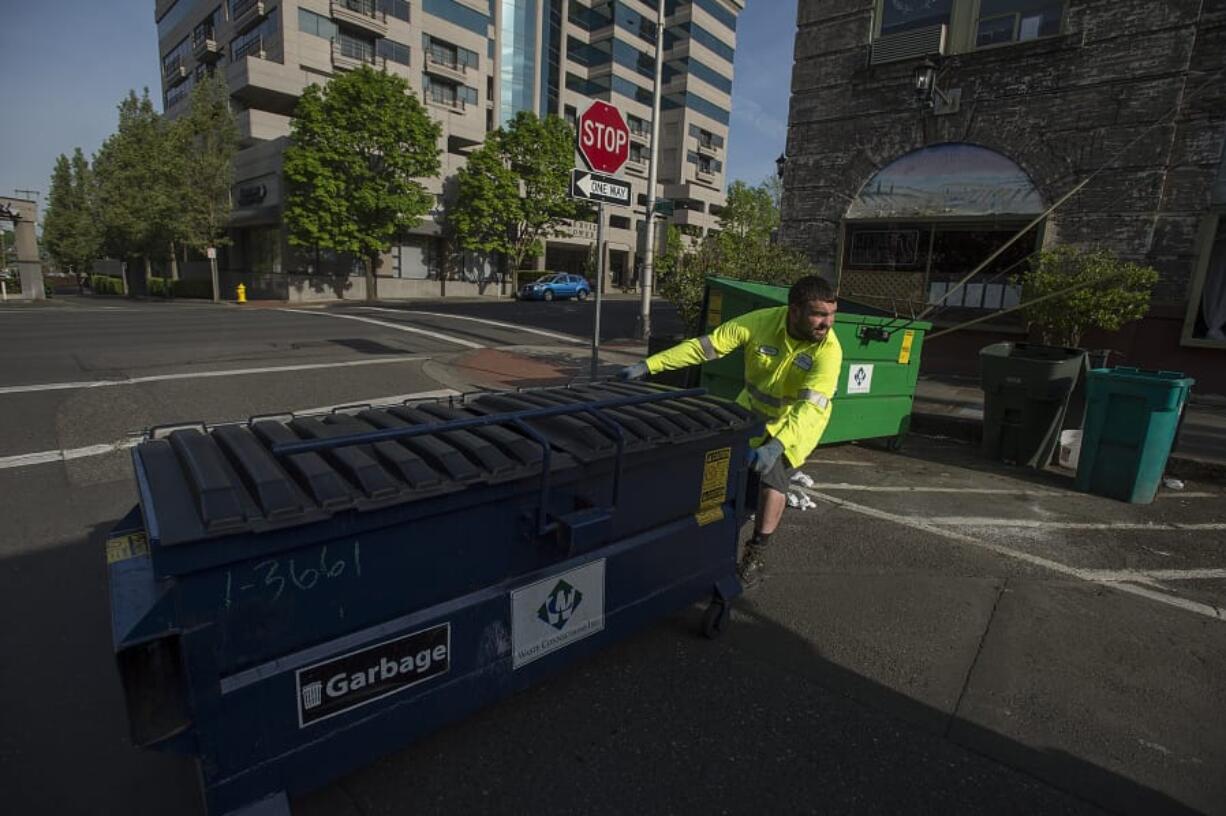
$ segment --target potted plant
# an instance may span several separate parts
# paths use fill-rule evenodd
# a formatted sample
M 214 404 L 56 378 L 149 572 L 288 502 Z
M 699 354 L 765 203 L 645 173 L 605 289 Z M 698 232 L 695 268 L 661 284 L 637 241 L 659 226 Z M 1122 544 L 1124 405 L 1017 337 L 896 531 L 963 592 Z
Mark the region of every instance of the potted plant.
M 1092 328 L 1114 331 L 1131 321 L 1143 318 L 1149 306 L 1152 290 L 1158 279 L 1158 272 L 1150 267 L 1120 259 L 1104 249 L 1079 249 L 1069 246 L 1060 246 L 1040 254 L 1020 279 L 1023 289 L 1024 316 L 1029 326 L 1037 328 L 1043 344 L 1078 348 L 1085 331 Z M 1105 364 L 1109 350 L 1089 351 L 1091 363 Z

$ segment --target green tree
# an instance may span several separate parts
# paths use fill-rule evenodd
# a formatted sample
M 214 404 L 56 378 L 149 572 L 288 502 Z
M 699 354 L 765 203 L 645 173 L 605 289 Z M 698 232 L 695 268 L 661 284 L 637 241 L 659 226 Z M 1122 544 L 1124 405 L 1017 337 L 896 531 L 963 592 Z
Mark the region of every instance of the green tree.
M 102 247 L 110 255 L 128 260 L 143 259 L 147 287 L 151 276 L 151 260 L 166 258 L 179 229 L 179 194 L 180 156 L 165 120 L 157 113 L 146 89 L 140 98 L 133 91 L 120 103 L 118 129 L 104 143 L 94 159 L 96 219 L 100 229 Z
M 486 143 L 469 157 L 467 166 L 458 173 L 458 196 L 449 218 L 454 227 L 459 246 L 466 251 L 500 254 L 504 278 L 509 264 L 513 289 L 518 290 L 518 270 L 525 259 L 544 252 L 544 240 L 558 233 L 563 221 L 581 217 L 588 210 L 569 196 L 569 178 L 574 159 L 574 132 L 564 120 L 555 116 L 540 117 L 523 110 L 506 126 L 488 134 Z
M 1072 289 L 1066 293 L 1025 307 L 1022 312 L 1029 324 L 1038 328 L 1044 343 L 1078 347 L 1085 329 L 1096 328 L 1112 331 L 1117 330 L 1126 323 L 1144 317 L 1149 305 L 1153 288 L 1159 276 L 1153 268 L 1121 260 L 1102 248 L 1085 250 L 1065 245 L 1040 253 L 1020 279 L 1023 289 L 1023 303 Z
M 699 332 L 700 313 L 706 277 L 715 276 L 789 286 L 798 278 L 817 272 L 810 261 L 799 252 L 773 242 L 773 234 L 780 224 L 780 213 L 768 184 L 751 187 L 739 180 L 729 186 L 726 205 L 720 215 L 720 232 L 706 237 L 693 252 L 685 255 L 674 273 L 660 276 L 659 293 L 675 305 L 687 327 Z
M 291 127 L 290 143 L 284 154 L 283 173 L 289 187 L 284 214 L 292 245 L 352 253 L 366 259 L 366 297 L 372 300 L 377 296 L 375 272 L 379 254 L 389 249 L 396 238 L 416 226 L 433 207 L 434 198 L 418 180 L 437 176 L 440 169 L 438 141 L 442 128 L 432 120 L 402 77 L 364 67 L 335 77 L 324 86 L 309 85 L 297 105 Z
M 51 181 L 48 203 L 43 226 L 43 242 L 48 254 L 57 266 L 76 275 L 79 280 L 88 274 L 90 266 L 101 251 L 92 201 L 92 171 L 80 148 L 76 148 L 71 160 L 63 155 L 58 157 Z
M 185 245 L 203 253 L 206 248 L 227 243 L 225 230 L 232 208 L 230 191 L 233 184 L 233 158 L 238 148 L 239 132 L 230 104 L 228 87 L 221 73 L 214 73 L 196 85 L 191 92 L 187 113 L 173 123 L 174 148 L 180 152 L 179 199 L 181 203 L 179 211 L 178 237 Z

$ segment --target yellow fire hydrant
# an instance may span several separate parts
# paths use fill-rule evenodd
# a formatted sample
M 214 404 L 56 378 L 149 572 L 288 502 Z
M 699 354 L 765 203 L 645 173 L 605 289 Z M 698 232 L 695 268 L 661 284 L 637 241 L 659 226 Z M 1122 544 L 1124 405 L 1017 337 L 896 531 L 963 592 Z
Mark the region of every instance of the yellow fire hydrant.
M 242 304 L 247 302 L 246 295 L 246 289 L 245 284 L 239 283 L 236 288 L 237 303 Z

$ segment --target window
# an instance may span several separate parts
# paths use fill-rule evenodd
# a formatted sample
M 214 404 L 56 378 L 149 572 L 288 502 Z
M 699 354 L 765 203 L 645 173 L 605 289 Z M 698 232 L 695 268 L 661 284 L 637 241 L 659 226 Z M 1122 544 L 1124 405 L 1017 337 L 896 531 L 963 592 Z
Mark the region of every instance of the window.
M 573 128 L 577 127 L 577 109 L 573 106 L 567 104 L 564 108 L 564 117 L 567 123 Z
M 693 58 L 690 57 L 671 61 L 665 64 L 662 80 L 666 84 L 678 75 L 690 75 L 728 94 L 732 93 L 732 80 Z
M 613 58 L 617 63 L 634 71 L 650 80 L 654 81 L 654 57 L 621 40 L 616 39 L 612 41 Z
M 629 158 L 630 162 L 645 163 L 650 159 L 650 152 L 646 147 L 636 143 L 631 143 L 630 147 Z
M 881 35 L 886 36 L 911 30 L 943 24 L 949 25 L 953 0 L 884 0 L 881 17 Z
M 299 27 L 302 32 L 326 39 L 331 40 L 337 36 L 337 27 L 330 19 L 299 7 Z
M 609 227 L 617 229 L 630 229 L 630 220 L 628 217 L 615 215 L 611 215 L 609 219 Z
M 277 9 L 273 8 L 267 14 L 266 18 L 254 28 L 232 40 L 229 51 L 231 62 L 250 55 L 263 59 L 264 52 L 272 45 L 271 38 L 278 31 Z
M 1188 325 L 1185 329 L 1185 339 L 1226 345 L 1226 211 L 1210 217 L 1216 219 L 1216 225 L 1209 228 L 1212 238 L 1201 247 L 1200 259 L 1194 273 L 1194 279 L 1189 304 Z
M 464 108 L 470 105 L 476 105 L 478 100 L 478 93 L 476 89 L 465 85 L 449 82 L 432 76 L 428 74 L 423 74 L 423 94 L 427 101 L 454 108 Z
M 188 96 L 192 90 L 195 80 L 194 74 L 185 81 L 166 89 L 164 96 L 164 111 L 168 111 Z
M 219 6 L 214 9 L 212 13 L 194 27 L 192 37 L 193 44 L 199 44 L 214 39 L 216 30 L 221 21 L 221 7 Z
M 423 0 L 422 7 L 426 13 L 446 20 L 483 36 L 487 35 L 490 18 L 483 14 L 453 0 Z
M 386 15 L 406 22 L 410 22 L 410 7 L 407 0 L 379 0 L 378 5 L 378 9 Z
M 568 59 L 586 67 L 600 66 L 609 64 L 611 57 L 609 49 L 610 40 L 604 40 L 599 43 L 593 44 L 585 43 L 573 37 L 567 37 L 567 53 Z
M 410 46 L 385 38 L 381 38 L 376 41 L 376 55 L 390 62 L 401 64 L 406 66 L 410 64 Z
M 652 93 L 649 89 L 645 88 L 616 75 L 610 77 L 612 90 L 621 95 L 634 100 L 642 104 L 650 106 L 653 102 L 653 98 Z
M 185 58 L 190 54 L 191 46 L 189 37 L 184 37 L 178 44 L 163 56 L 162 61 L 164 75 L 177 71 L 182 65 Z
M 709 149 L 721 149 L 724 145 L 724 141 L 723 137 L 712 133 L 702 128 L 697 125 L 691 124 L 689 130 L 689 135 L 697 140 L 700 146 Z
M 1050 0 L 981 0 L 975 40 L 976 48 L 1029 40 L 1060 34 L 1064 12 L 1064 3 Z
M 375 40 L 364 39 L 353 35 L 343 30 L 338 30 L 335 42 L 341 56 L 373 64 L 375 60 Z
M 423 46 L 429 61 L 458 70 L 479 69 L 479 55 L 475 52 L 434 37 L 428 34 L 423 34 Z
M 737 20 L 736 15 L 722 6 L 718 0 L 693 0 L 693 5 L 704 10 L 727 27 L 735 31 Z M 670 17 L 677 12 L 679 6 L 686 0 L 667 0 L 665 14 Z
M 699 43 L 730 63 L 734 62 L 734 49 L 712 34 L 696 24 L 688 21 L 677 28 L 688 34 L 693 41 Z M 669 47 L 666 38 L 666 48 Z M 918 3 L 924 0 L 917 0 Z
M 612 24 L 612 19 L 610 5 L 603 5 L 595 8 L 591 8 L 575 0 L 569 0 L 568 17 L 570 23 L 586 31 L 593 31 Z
M 628 127 L 632 134 L 645 137 L 650 135 L 650 131 L 651 123 L 631 114 L 627 114 L 626 118 Z

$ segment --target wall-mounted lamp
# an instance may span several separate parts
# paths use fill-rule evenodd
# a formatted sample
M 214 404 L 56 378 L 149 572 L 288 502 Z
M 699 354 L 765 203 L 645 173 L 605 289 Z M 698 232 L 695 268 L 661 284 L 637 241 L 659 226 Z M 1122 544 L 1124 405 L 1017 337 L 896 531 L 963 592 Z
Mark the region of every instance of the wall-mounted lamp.
M 781 153 L 776 160 L 777 176 L 781 179 L 783 178 L 785 166 L 788 160 L 785 153 Z
M 953 89 L 947 92 L 940 88 L 939 83 L 941 73 L 938 72 L 938 65 L 931 59 L 926 59 L 914 68 L 914 79 L 913 86 L 917 101 L 923 106 L 931 109 L 934 115 L 943 115 L 957 112 L 960 105 L 961 88 Z

